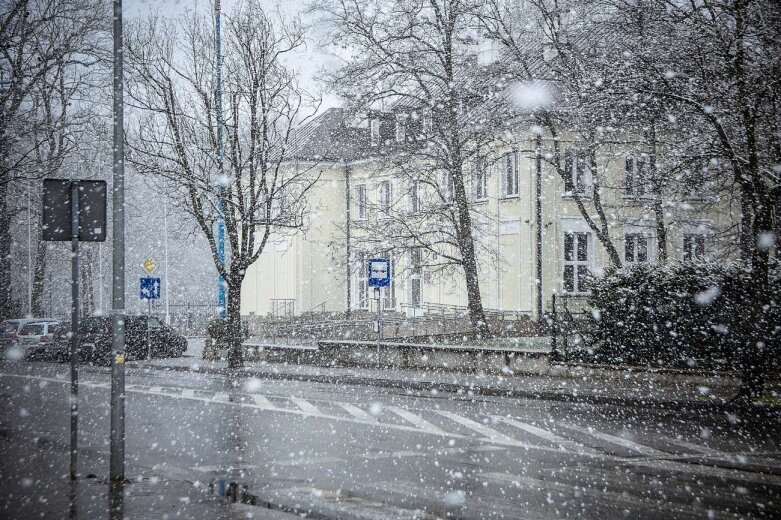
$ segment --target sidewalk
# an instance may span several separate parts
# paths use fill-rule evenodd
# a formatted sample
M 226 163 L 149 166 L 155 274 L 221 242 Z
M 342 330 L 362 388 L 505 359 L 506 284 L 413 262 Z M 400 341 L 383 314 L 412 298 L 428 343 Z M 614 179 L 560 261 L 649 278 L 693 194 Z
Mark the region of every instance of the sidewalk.
M 313 382 L 378 386 L 403 389 L 418 392 L 451 392 L 470 395 L 502 396 L 576 402 L 676 409 L 684 405 L 689 409 L 708 409 L 731 408 L 729 401 L 735 394 L 740 383 L 738 378 L 720 375 L 709 376 L 655 372 L 582 367 L 566 369 L 566 374 L 552 375 L 501 374 L 350 367 L 327 367 L 262 362 L 246 362 L 241 372 L 249 377 L 273 379 L 291 379 Z M 128 367 L 210 373 L 227 373 L 227 363 L 223 361 L 204 361 L 201 357 L 201 345 L 192 339 L 186 357 L 129 363 Z M 768 395 L 774 399 L 781 399 L 781 384 L 775 380 L 768 388 Z

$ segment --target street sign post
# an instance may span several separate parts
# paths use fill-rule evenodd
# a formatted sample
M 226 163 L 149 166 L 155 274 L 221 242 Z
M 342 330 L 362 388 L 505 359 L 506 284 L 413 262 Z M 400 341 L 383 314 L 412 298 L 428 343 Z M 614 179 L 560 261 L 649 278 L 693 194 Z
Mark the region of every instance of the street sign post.
M 368 269 L 368 283 L 369 287 L 374 287 L 374 298 L 376 305 L 377 316 L 374 325 L 374 329 L 377 335 L 377 365 L 380 366 L 380 345 L 382 333 L 381 316 L 381 287 L 389 287 L 391 279 L 391 271 L 390 260 L 386 259 L 369 259 L 367 267 Z
M 151 358 L 150 329 L 149 322 L 151 318 L 151 304 L 152 300 L 160 298 L 161 282 L 161 278 L 142 277 L 140 280 L 140 299 L 148 301 L 148 314 L 146 335 L 147 353 L 147 359 Z M 143 263 L 143 267 L 145 271 L 150 272 L 155 270 L 157 266 L 151 258 Z
M 44 179 L 43 188 L 42 228 L 43 241 L 71 241 L 71 278 L 72 300 L 71 314 L 70 369 L 71 382 L 70 391 L 70 454 L 69 475 L 71 480 L 75 480 L 77 475 L 78 443 L 78 377 L 79 283 L 79 241 L 104 241 L 106 237 L 106 197 L 107 191 L 105 181 L 90 181 L 54 179 Z

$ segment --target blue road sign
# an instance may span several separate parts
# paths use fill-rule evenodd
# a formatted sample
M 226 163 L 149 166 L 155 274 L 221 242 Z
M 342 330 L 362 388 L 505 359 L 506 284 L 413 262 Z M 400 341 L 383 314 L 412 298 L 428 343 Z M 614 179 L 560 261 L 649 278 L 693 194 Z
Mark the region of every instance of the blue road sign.
M 390 285 L 391 273 L 390 260 L 386 259 L 370 259 L 368 262 L 368 282 L 370 287 L 386 287 Z
M 161 278 L 146 278 L 140 278 L 140 299 L 145 300 L 159 299 L 161 290 Z

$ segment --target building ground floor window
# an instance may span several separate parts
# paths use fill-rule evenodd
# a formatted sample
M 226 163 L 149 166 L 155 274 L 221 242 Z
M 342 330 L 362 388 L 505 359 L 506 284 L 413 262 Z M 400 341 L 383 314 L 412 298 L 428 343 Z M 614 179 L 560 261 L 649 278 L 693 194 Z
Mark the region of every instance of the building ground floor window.
M 583 293 L 587 292 L 586 284 L 586 280 L 590 272 L 590 268 L 592 259 L 591 246 L 591 233 L 569 231 L 564 234 L 563 284 L 563 292 L 574 294 Z

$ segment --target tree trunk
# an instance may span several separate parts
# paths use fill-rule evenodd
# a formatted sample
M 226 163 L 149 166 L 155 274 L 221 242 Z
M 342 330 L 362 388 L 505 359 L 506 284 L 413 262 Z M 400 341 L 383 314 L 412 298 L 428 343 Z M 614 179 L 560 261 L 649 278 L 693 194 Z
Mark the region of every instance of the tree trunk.
M 11 273 L 11 257 L 10 250 L 11 246 L 10 233 L 10 215 L 8 211 L 8 191 L 9 183 L 3 178 L 0 182 L 0 238 L 0 277 L 0 319 L 14 318 L 13 311 Z
M 750 281 L 753 296 L 747 304 L 748 315 L 742 378 L 738 396 L 746 398 L 758 397 L 764 392 L 768 360 L 773 343 L 773 329 L 777 324 L 771 323 L 767 316 L 773 305 L 774 296 L 770 289 L 770 247 L 758 247 L 758 238 L 764 234 L 772 232 L 774 227 L 773 201 L 768 190 L 760 190 L 754 196 L 755 201 L 752 230 L 751 271 Z
M 46 271 L 47 249 L 47 244 L 43 239 L 39 230 L 36 248 L 32 290 L 31 313 L 34 316 L 44 316 L 43 307 L 43 300 L 45 276 Z
M 662 201 L 662 183 L 657 170 L 657 142 L 655 124 L 652 120 L 650 125 L 650 129 L 647 137 L 649 150 L 649 171 L 651 178 L 653 197 L 652 207 L 655 217 L 655 223 L 657 239 L 657 260 L 659 264 L 666 264 L 668 259 L 666 226 Z
M 231 269 L 231 274 L 228 280 L 227 309 L 227 325 L 229 346 L 228 349 L 228 369 L 239 369 L 243 367 L 243 356 L 242 343 L 243 337 L 241 325 L 240 304 L 242 278 L 235 274 L 238 270 Z
M 467 292 L 469 317 L 473 333 L 478 337 L 487 337 L 489 333 L 488 326 L 485 317 L 480 292 L 478 270 L 473 241 L 471 218 L 462 171 L 460 166 L 457 170 L 453 168 L 452 174 L 458 213 L 458 234 L 457 239 L 463 263 Z

